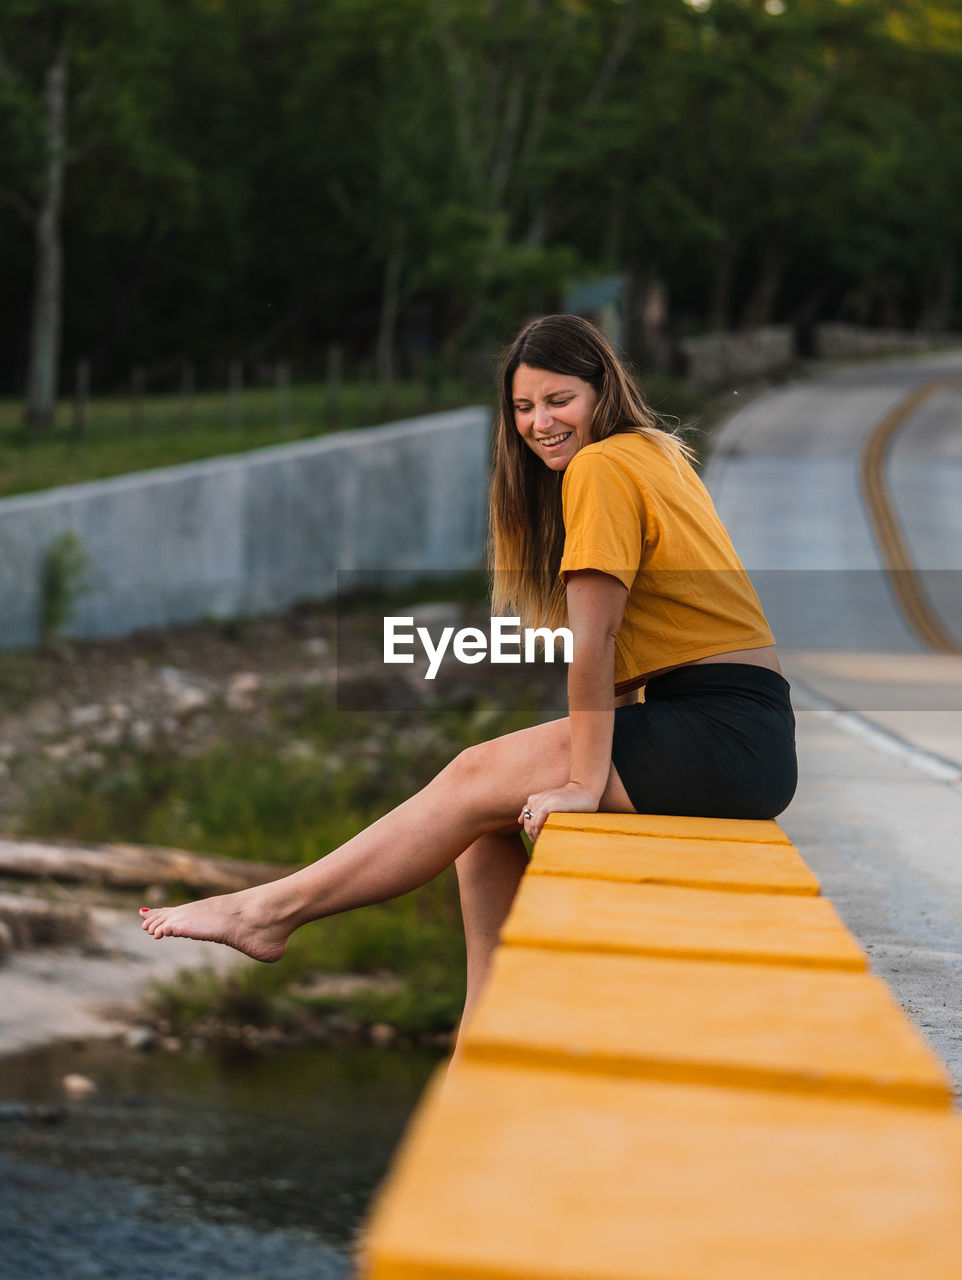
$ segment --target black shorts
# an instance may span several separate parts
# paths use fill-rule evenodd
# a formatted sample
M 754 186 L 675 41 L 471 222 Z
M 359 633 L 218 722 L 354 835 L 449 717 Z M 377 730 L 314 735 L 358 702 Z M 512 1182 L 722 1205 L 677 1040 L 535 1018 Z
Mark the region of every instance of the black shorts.
M 638 813 L 771 820 L 788 806 L 796 789 L 795 722 L 786 679 L 770 669 L 739 663 L 709 663 L 682 667 L 647 681 L 644 703 L 616 708 L 611 760 Z

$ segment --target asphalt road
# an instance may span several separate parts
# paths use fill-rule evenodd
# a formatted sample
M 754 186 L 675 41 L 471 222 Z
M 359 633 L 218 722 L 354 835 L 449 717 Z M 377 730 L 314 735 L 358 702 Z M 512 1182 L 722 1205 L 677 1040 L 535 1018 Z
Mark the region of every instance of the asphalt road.
M 962 1090 L 962 749 L 962 352 L 837 369 L 770 391 L 733 415 L 718 434 L 705 479 L 767 609 L 796 706 L 801 774 L 798 794 L 781 820 L 881 974 L 941 1056 Z M 896 422 L 876 480 L 877 493 L 866 492 L 864 463 L 875 432 L 912 393 L 948 376 L 959 385 L 935 389 Z M 928 610 L 956 652 L 935 652 L 917 613 Z M 877 504 L 887 505 L 891 529 L 879 536 Z M 899 547 L 905 559 L 896 576 L 886 572 Z M 915 606 L 902 599 L 906 582 L 914 589 Z

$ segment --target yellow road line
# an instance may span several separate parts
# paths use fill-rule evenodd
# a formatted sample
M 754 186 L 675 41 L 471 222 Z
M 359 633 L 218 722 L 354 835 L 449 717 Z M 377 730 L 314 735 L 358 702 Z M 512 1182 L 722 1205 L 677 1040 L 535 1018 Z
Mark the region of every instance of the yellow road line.
M 895 599 L 908 625 L 925 645 L 938 652 L 962 655 L 962 646 L 941 622 L 926 596 L 900 528 L 885 480 L 885 463 L 896 433 L 906 420 L 934 395 L 962 383 L 957 375 L 934 380 L 915 389 L 881 420 L 867 438 L 860 459 L 860 483 L 866 508 Z

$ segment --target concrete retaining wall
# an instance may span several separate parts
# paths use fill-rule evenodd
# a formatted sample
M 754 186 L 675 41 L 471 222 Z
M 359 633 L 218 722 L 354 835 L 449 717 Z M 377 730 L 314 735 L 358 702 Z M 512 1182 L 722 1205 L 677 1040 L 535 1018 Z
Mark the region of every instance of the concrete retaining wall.
M 336 591 L 338 570 L 453 571 L 475 567 L 482 554 L 485 520 L 489 417 L 485 409 L 471 408 L 380 427 L 0 500 L 0 647 L 27 646 L 38 640 L 42 570 L 52 542 L 67 530 L 76 533 L 88 560 L 87 590 L 78 600 L 67 634 L 84 638 L 122 635 L 141 627 L 181 623 L 209 616 L 231 617 L 280 609 L 299 599 L 329 597 Z
M 893 329 L 871 329 L 848 324 L 827 322 L 815 326 L 815 351 L 817 356 L 828 359 L 843 359 L 861 356 L 879 356 L 922 352 L 943 346 L 962 346 L 962 333 L 925 333 L 904 331 Z
M 714 334 L 682 339 L 679 344 L 684 356 L 686 377 L 694 386 L 707 388 L 726 384 L 733 379 L 762 375 L 787 365 L 794 358 L 794 333 L 790 326 L 771 326 L 749 330 Z

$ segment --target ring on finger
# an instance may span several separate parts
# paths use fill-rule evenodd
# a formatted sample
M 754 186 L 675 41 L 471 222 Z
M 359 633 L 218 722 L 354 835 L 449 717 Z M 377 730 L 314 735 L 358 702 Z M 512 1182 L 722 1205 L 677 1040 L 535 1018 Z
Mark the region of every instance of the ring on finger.
M 532 819 L 534 815 L 530 808 L 526 807 L 523 811 L 523 817 L 526 819 Z

